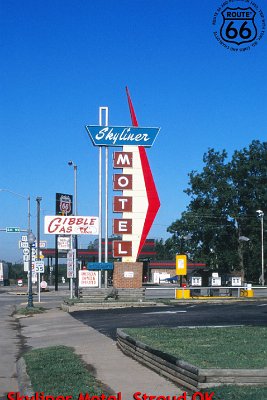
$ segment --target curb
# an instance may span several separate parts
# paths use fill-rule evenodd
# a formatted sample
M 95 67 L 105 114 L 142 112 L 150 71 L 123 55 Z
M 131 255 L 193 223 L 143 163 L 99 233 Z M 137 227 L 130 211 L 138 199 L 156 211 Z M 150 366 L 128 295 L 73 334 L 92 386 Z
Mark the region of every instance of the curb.
M 16 364 L 17 376 L 19 391 L 21 395 L 32 397 L 30 396 L 34 396 L 34 391 L 33 393 L 31 382 L 26 370 L 26 365 L 25 361 L 23 357 L 21 357 L 17 362 Z
M 193 298 L 191 299 L 169 299 L 166 301 L 164 301 L 168 299 L 160 299 L 159 301 L 149 300 L 151 301 L 133 302 L 115 301 L 101 302 L 83 302 L 77 303 L 70 305 L 66 303 L 61 303 L 61 309 L 66 312 L 70 313 L 78 311 L 100 310 L 122 308 L 130 308 L 134 307 L 138 308 L 145 307 L 163 307 L 177 305 L 177 304 L 184 305 L 201 304 L 205 303 L 216 304 L 231 304 L 235 302 L 255 302 L 260 300 L 267 301 L 267 298 L 210 298 L 200 299 Z
M 159 306 L 164 306 L 164 304 L 160 304 L 155 302 L 150 301 L 152 302 L 122 302 L 92 303 L 79 303 L 71 305 L 64 303 L 61 304 L 61 309 L 69 313 L 77 311 L 94 310 L 114 309 L 119 308 L 130 308 L 134 307 L 138 308 L 143 307 Z

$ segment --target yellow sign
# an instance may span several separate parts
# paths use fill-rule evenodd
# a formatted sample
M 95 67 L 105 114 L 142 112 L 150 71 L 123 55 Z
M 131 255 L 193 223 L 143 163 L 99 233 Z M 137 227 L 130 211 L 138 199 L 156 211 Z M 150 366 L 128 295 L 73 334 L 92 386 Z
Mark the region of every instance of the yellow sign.
M 187 273 L 187 256 L 185 255 L 176 255 L 176 275 L 186 275 Z

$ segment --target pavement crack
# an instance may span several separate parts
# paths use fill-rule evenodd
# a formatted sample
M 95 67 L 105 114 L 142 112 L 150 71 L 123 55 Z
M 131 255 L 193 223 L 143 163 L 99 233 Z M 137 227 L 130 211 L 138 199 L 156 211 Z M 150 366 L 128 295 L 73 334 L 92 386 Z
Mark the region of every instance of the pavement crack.
M 20 322 L 20 318 L 17 318 L 15 314 L 13 314 L 13 318 L 14 318 L 12 325 L 12 329 L 16 331 L 16 336 L 18 340 L 18 352 L 16 358 L 17 361 L 22 357 L 24 353 L 25 353 L 31 349 L 31 346 L 28 346 L 27 343 L 27 338 L 23 335 L 22 330 L 22 326 Z

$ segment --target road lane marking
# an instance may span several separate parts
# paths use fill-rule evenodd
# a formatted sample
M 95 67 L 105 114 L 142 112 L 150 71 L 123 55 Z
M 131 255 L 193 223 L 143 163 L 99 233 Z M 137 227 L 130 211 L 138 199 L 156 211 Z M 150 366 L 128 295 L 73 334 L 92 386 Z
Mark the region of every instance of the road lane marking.
M 142 313 L 145 314 L 150 314 L 148 315 L 155 314 L 172 314 L 181 313 L 185 313 L 188 311 L 184 310 L 180 310 L 182 311 L 161 311 Z

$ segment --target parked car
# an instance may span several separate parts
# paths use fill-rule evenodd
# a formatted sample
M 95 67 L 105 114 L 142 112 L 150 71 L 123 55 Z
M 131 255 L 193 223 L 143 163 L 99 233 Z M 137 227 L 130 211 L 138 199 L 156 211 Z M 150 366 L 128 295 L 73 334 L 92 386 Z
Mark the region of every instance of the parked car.
M 178 283 L 179 279 L 179 277 L 180 276 L 176 275 L 175 276 L 168 278 L 163 279 L 162 281 L 168 282 L 171 283 Z

